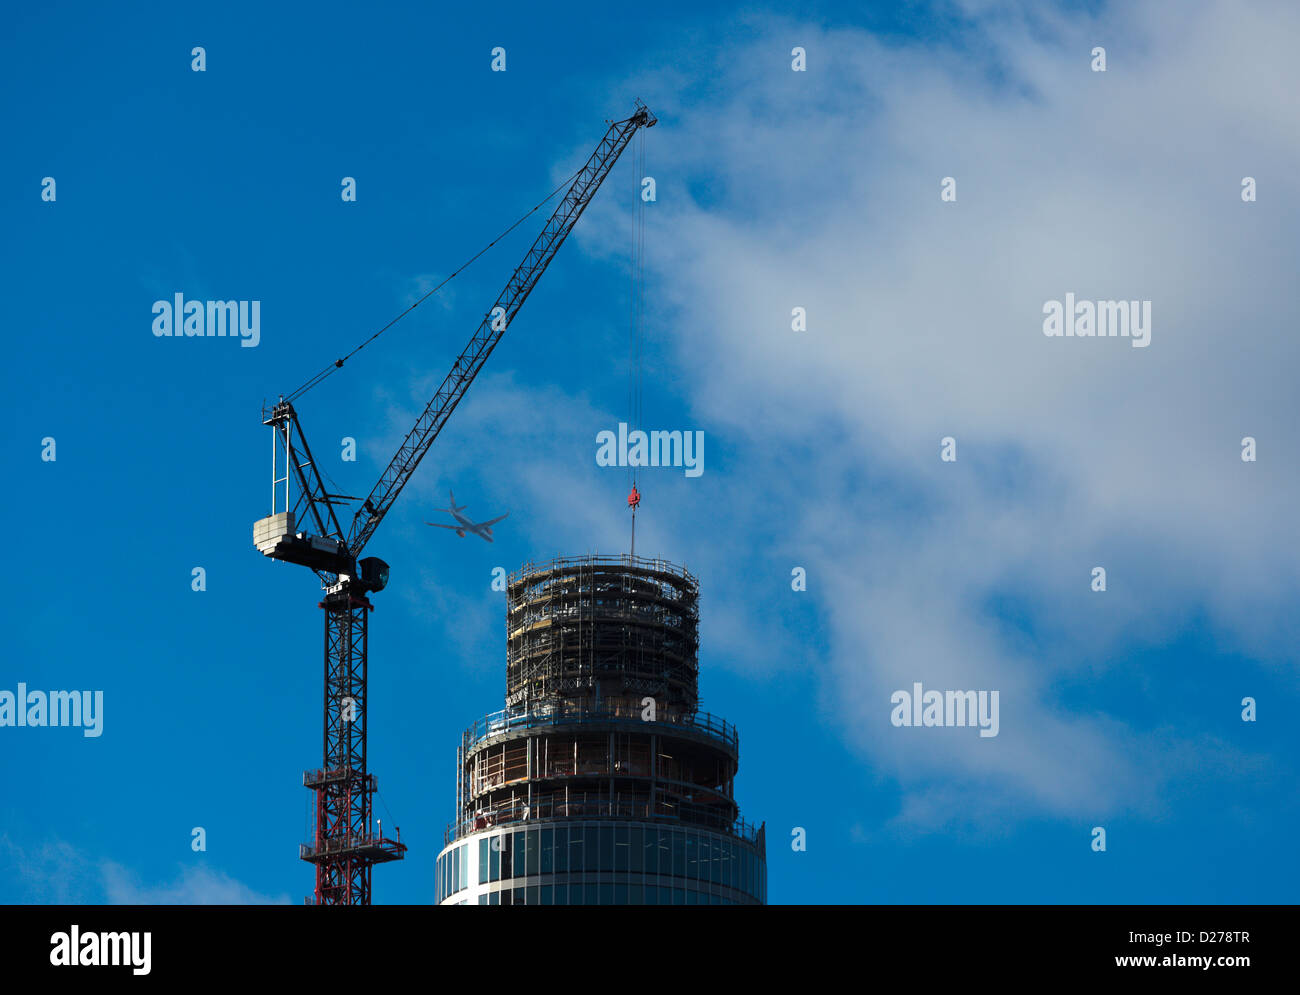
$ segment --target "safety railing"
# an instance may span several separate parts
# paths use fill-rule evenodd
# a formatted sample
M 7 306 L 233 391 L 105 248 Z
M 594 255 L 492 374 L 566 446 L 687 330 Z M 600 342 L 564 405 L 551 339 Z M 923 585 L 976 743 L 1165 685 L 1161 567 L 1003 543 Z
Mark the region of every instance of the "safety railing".
M 378 850 L 397 855 L 405 851 L 405 846 L 401 844 L 400 839 L 394 840 L 371 833 L 352 833 L 326 839 L 319 845 L 299 843 L 299 858 L 305 860 L 314 860 L 318 858 L 353 850 Z
M 722 818 L 717 810 L 685 803 L 670 806 L 663 803 L 601 799 L 572 799 L 561 793 L 536 798 L 530 803 L 521 803 L 478 813 L 474 816 L 448 825 L 444 832 L 444 847 L 456 840 L 472 833 L 495 828 L 507 828 L 532 821 L 561 819 L 574 820 L 589 818 L 667 823 L 675 828 L 704 830 L 737 837 L 751 843 L 757 842 L 759 828 L 741 818 L 730 822 Z
M 705 712 L 683 713 L 660 712 L 652 722 L 643 718 L 643 711 L 633 707 L 559 704 L 549 708 L 524 711 L 503 709 L 480 718 L 463 733 L 462 744 L 467 751 L 482 740 L 511 732 L 541 727 L 590 722 L 622 724 L 643 729 L 656 724 L 673 726 L 722 741 L 733 751 L 738 751 L 739 737 L 737 727 L 719 717 Z
M 542 575 L 569 574 L 583 567 L 600 568 L 616 567 L 669 575 L 685 581 L 693 586 L 698 586 L 698 579 L 684 567 L 664 559 L 639 557 L 633 555 L 623 554 L 556 558 L 546 561 L 529 561 L 508 576 L 508 584 L 512 586 L 526 578 Z

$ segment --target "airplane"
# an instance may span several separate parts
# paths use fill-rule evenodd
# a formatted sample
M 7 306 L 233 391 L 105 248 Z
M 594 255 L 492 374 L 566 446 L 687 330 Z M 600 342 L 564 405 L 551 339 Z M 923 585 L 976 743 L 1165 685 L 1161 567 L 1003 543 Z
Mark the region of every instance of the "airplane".
M 458 536 L 463 537 L 469 532 L 489 542 L 493 542 L 491 526 L 501 521 L 508 516 L 509 512 L 486 522 L 476 523 L 459 513 L 468 506 L 457 506 L 454 497 L 454 492 L 449 490 L 450 502 L 451 507 L 434 509 L 452 514 L 458 524 L 454 525 L 426 522 L 427 525 L 454 530 Z

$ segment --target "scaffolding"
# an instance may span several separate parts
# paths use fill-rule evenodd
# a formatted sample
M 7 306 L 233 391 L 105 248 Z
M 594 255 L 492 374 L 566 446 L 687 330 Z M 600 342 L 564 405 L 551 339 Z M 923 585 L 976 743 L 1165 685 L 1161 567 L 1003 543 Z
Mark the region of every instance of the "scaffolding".
M 507 707 L 529 712 L 578 703 L 596 706 L 621 703 L 638 709 L 648 696 L 668 715 L 693 714 L 698 707 L 698 580 L 685 569 L 662 560 L 629 556 L 558 558 L 543 564 L 529 563 L 509 577 L 507 591 Z

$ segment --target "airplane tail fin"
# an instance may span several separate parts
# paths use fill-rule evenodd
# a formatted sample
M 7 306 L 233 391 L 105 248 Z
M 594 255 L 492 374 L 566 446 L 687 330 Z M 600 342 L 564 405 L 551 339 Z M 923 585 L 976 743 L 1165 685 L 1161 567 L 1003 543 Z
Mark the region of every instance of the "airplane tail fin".
M 453 513 L 465 510 L 466 506 L 457 506 L 454 497 L 454 491 L 449 489 L 450 507 L 448 508 L 436 508 L 435 510 L 451 513 Z

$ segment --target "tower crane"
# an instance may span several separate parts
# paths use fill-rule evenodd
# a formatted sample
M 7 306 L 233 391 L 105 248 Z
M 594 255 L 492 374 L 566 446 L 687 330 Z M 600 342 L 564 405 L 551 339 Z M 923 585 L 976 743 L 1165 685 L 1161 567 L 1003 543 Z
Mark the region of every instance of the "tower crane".
M 315 793 L 313 842 L 300 845 L 300 857 L 315 866 L 314 904 L 370 904 L 372 866 L 404 858 L 407 846 L 375 829 L 371 802 L 378 785 L 367 767 L 367 690 L 369 597 L 386 587 L 390 568 L 381 558 L 360 556 L 490 355 L 638 129 L 658 123 L 639 99 L 632 117 L 612 123 L 456 361 L 345 530 L 338 507 L 352 499 L 327 491 L 292 401 L 301 391 L 263 410 L 262 422 L 273 429 L 272 513 L 254 524 L 254 543 L 265 556 L 310 568 L 320 577 L 324 594 L 324 717 L 322 766 L 304 773 L 303 784 Z

